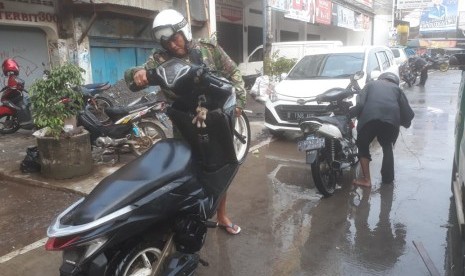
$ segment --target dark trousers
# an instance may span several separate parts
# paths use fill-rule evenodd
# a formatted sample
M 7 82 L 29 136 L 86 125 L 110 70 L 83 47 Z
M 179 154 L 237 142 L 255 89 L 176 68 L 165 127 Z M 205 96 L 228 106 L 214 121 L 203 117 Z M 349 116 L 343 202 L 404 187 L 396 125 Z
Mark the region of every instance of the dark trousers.
M 394 161 L 393 150 L 392 148 L 396 141 L 399 133 L 399 127 L 396 127 L 391 124 L 377 120 L 366 123 L 358 133 L 357 140 L 357 145 L 359 152 L 359 157 L 363 157 L 371 160 L 371 156 L 369 151 L 369 147 L 374 138 L 376 137 L 383 150 L 383 156 L 381 172 L 383 183 L 391 183 L 394 179 Z
M 428 77 L 428 69 L 427 68 L 423 69 L 420 73 L 420 80 L 419 85 L 423 85 L 424 86 Z

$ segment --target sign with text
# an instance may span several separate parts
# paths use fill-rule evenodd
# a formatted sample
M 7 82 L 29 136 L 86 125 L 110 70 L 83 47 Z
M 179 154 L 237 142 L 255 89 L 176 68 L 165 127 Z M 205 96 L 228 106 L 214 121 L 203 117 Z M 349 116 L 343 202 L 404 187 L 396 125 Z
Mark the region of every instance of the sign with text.
M 428 7 L 423 9 L 421 14 L 420 21 L 420 33 L 455 30 L 457 25 L 458 5 L 458 0 L 432 0 Z
M 314 23 L 315 21 L 315 4 L 314 0 L 292 0 L 291 4 L 288 11 L 284 16 L 287 18 L 290 18 L 305 22 Z
M 331 4 L 332 4 L 331 0 L 316 0 L 315 5 L 315 22 L 318 23 L 326 25 L 330 25 L 331 23 Z

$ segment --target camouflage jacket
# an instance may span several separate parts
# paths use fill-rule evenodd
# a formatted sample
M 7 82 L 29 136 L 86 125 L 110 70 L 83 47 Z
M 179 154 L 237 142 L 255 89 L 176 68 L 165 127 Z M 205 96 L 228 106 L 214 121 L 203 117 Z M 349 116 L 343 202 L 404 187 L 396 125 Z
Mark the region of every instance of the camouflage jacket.
M 218 72 L 223 77 L 231 81 L 235 89 L 237 103 L 237 107 L 244 108 L 246 103 L 246 92 L 240 71 L 235 63 L 217 43 L 213 40 L 200 39 L 196 41 L 193 40 L 189 45 L 189 49 L 198 49 L 201 54 L 201 58 L 203 63 L 212 70 Z M 126 70 L 124 78 L 129 88 L 134 87 L 133 76 L 138 70 L 145 69 L 147 70 L 156 68 L 165 61 L 171 58 L 170 53 L 161 48 L 155 48 L 147 61 L 143 66 L 135 67 Z M 171 100 L 175 100 L 176 96 L 170 91 L 162 89 L 166 97 Z M 144 87 L 139 88 L 143 89 Z

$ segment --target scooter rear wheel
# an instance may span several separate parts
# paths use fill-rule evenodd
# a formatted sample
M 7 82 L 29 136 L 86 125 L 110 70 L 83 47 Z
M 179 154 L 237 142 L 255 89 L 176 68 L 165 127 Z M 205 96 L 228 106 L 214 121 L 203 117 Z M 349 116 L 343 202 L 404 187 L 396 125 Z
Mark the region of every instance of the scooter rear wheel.
M 108 273 L 105 274 L 108 276 L 126 276 L 147 275 L 151 275 L 160 259 L 162 254 L 162 246 L 155 243 L 149 242 L 141 242 L 134 246 L 123 251 L 111 262 L 115 265 L 111 265 Z
M 336 189 L 336 173 L 331 167 L 330 162 L 327 158 L 324 150 L 318 150 L 317 156 L 315 160 L 311 165 L 312 176 L 316 187 L 321 194 L 325 197 L 328 197 L 332 195 Z
M 162 128 L 155 123 L 151 122 L 144 121 L 138 123 L 139 129 L 144 132 L 145 136 L 143 137 L 138 137 L 132 136 L 132 140 L 136 143 L 131 144 L 133 151 L 135 155 L 140 156 L 149 149 L 157 142 L 162 139 L 166 139 L 166 135 Z
M 11 134 L 17 131 L 20 127 L 20 125 L 18 121 L 16 116 L 6 115 L 0 115 L 0 134 Z

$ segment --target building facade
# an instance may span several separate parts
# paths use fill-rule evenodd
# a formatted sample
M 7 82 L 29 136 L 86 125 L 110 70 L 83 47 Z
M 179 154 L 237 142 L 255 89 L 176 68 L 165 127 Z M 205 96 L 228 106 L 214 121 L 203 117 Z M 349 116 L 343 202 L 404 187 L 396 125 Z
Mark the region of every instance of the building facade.
M 122 78 L 124 70 L 132 66 L 143 64 L 150 52 L 154 43 L 151 37 L 152 20 L 159 10 L 173 7 L 186 14 L 186 0 L 114 0 L 110 1 L 98 0 L 0 0 L 0 33 L 4 39 L 0 39 L 0 51 L 2 60 L 10 57 L 16 59 L 21 67 L 20 77 L 25 79 L 27 88 L 36 79 L 42 77 L 43 70 L 67 61 L 76 63 L 86 70 L 85 79 L 86 83 L 107 81 L 114 83 Z M 365 45 L 372 44 L 374 39 L 373 30 L 374 15 L 370 0 L 315 0 L 307 2 L 306 9 L 315 8 L 314 17 L 311 22 L 302 21 L 297 15 L 289 15 L 277 9 L 271 11 L 271 32 L 273 41 L 312 40 L 340 40 L 346 45 Z M 189 19 L 193 27 L 194 37 L 204 37 L 216 31 L 219 43 L 236 62 L 242 62 L 253 49 L 263 43 L 264 12 L 262 0 L 203 0 L 190 2 Z M 296 5 L 303 1 L 287 1 L 299 9 L 306 8 Z M 208 17 L 212 15 L 216 16 L 216 20 L 209 22 Z M 357 24 L 359 18 L 363 19 L 364 25 Z M 209 5 L 215 7 L 214 12 L 208 9 Z

